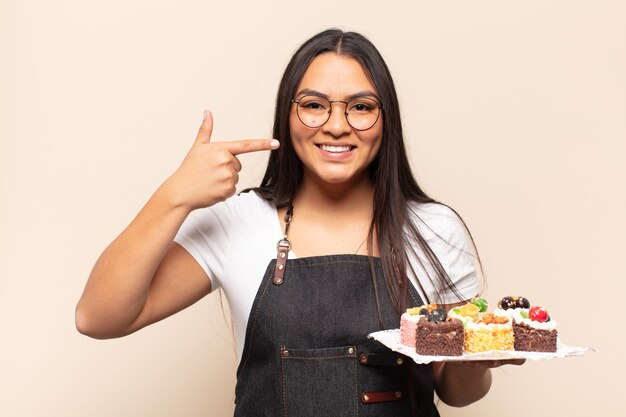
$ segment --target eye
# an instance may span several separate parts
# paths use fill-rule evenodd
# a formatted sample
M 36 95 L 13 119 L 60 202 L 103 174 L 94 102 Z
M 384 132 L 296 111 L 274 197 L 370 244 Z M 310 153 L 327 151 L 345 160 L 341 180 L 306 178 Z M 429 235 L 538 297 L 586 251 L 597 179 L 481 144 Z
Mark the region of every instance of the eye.
M 306 96 L 299 100 L 299 107 L 304 110 L 320 112 L 328 109 L 329 105 L 326 101 L 318 97 Z
M 352 108 L 353 110 L 360 111 L 368 111 L 372 110 L 372 107 L 364 103 L 356 103 Z
M 366 112 L 371 112 L 376 110 L 380 106 L 373 100 L 364 98 L 356 100 L 350 102 L 348 106 L 348 111 L 351 112 L 361 113 Z
M 302 107 L 309 109 L 323 109 L 323 105 L 321 103 L 315 102 L 309 102 L 305 103 L 301 103 Z

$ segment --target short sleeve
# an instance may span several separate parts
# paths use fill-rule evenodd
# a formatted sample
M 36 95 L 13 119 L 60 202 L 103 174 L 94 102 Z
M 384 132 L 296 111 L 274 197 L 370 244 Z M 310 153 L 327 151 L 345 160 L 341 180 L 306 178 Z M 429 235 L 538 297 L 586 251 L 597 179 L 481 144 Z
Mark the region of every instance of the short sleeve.
M 228 258 L 229 242 L 228 226 L 231 220 L 231 211 L 228 203 L 224 202 L 210 207 L 193 211 L 187 218 L 173 240 L 183 247 L 198 263 L 206 273 L 211 281 L 212 290 L 217 289 L 224 272 Z
M 479 293 L 480 289 L 477 271 L 477 261 L 474 249 L 470 242 L 466 229 L 461 220 L 452 210 L 441 204 L 428 203 L 430 204 L 421 205 L 413 211 L 415 215 L 414 220 L 416 226 L 443 268 L 446 272 L 457 293 L 438 279 L 435 268 L 424 253 L 417 251 L 417 259 L 413 256 L 409 256 L 417 276 L 410 276 L 417 288 L 428 301 L 444 304 L 449 304 L 469 299 Z

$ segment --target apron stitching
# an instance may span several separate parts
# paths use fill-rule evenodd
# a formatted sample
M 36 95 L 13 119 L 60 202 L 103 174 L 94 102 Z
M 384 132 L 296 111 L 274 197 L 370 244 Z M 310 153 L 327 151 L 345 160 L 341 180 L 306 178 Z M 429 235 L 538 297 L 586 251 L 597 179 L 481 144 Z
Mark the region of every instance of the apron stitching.
M 342 359 L 351 358 L 354 356 L 350 355 L 339 355 L 337 356 L 329 356 L 309 357 L 295 357 L 291 356 L 283 359 L 288 360 L 315 360 L 336 359 Z
M 357 361 L 354 361 L 355 371 L 354 373 L 355 377 L 355 396 L 356 416 L 358 417 L 359 415 L 359 398 L 358 379 L 358 375 L 359 369 L 357 363 Z
M 272 277 L 269 273 L 263 292 L 260 297 L 256 306 L 254 313 L 254 319 L 252 325 L 250 329 L 249 342 L 252 343 L 252 339 L 255 331 L 258 314 L 259 309 L 262 303 L 262 301 L 267 292 L 268 287 Z M 249 351 L 245 359 L 242 359 L 242 370 L 245 366 L 245 361 L 246 363 L 250 353 Z
M 302 265 L 289 265 L 289 267 L 294 268 L 298 268 L 312 266 L 328 265 L 335 264 L 341 264 L 345 263 L 354 264 L 364 264 L 368 266 L 369 262 L 359 261 L 350 261 L 346 260 L 344 261 L 336 261 L 322 262 L 310 263 Z M 304 258 L 298 258 L 301 259 L 306 259 Z
M 282 387 L 283 407 L 283 413 L 284 417 L 287 417 L 287 402 L 285 390 L 285 379 L 284 362 L 282 356 L 281 357 L 281 381 Z

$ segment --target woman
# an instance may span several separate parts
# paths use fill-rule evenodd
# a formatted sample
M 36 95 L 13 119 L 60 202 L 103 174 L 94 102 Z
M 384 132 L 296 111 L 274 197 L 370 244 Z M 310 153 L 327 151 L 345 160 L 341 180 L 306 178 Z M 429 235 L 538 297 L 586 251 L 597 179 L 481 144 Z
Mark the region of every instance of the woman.
M 427 197 L 412 177 L 404 148 L 397 98 L 389 71 L 375 47 L 359 34 L 330 29 L 315 36 L 302 45 L 288 65 L 278 91 L 273 138 L 211 144 L 212 117 L 207 111 L 195 142 L 179 169 L 160 187 L 124 232 L 104 251 L 93 270 L 77 307 L 76 320 L 79 331 L 96 338 L 122 337 L 185 308 L 221 285 L 230 303 L 240 356 L 236 393 L 235 416 L 288 416 L 373 415 L 379 416 L 438 415 L 432 399 L 434 390 L 448 404 L 462 407 L 486 395 L 491 383 L 490 368 L 504 363 L 440 363 L 416 367 L 366 337 L 372 331 L 398 326 L 399 315 L 408 307 L 436 301 L 448 308 L 464 302 L 479 292 L 474 265 L 462 222 L 451 210 Z M 240 164 L 237 154 L 271 149 L 267 171 L 259 188 L 234 197 Z

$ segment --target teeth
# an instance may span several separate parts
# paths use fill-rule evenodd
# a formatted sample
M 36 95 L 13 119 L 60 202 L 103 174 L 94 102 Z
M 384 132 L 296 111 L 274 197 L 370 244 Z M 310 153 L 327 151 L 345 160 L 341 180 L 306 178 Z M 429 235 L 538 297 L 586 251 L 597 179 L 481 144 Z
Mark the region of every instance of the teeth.
M 324 145 L 320 145 L 321 149 L 328 152 L 337 153 L 344 152 L 348 152 L 351 150 L 351 146 L 345 145 L 347 146 L 338 146 Z

